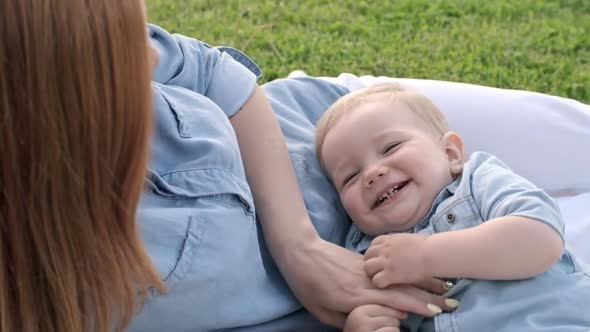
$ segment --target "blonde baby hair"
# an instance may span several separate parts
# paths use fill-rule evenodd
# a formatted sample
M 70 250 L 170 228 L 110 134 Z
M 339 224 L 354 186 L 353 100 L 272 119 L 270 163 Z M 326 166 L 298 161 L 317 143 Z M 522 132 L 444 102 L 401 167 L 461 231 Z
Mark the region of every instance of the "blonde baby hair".
M 363 103 L 376 100 L 380 98 L 392 103 L 397 102 L 401 102 L 405 104 L 423 120 L 430 125 L 436 134 L 443 135 L 449 130 L 446 118 L 438 108 L 424 95 L 414 91 L 404 90 L 398 83 L 380 83 L 348 94 L 340 98 L 328 108 L 319 120 L 317 124 L 315 142 L 316 154 L 323 168 L 325 169 L 322 150 L 325 139 L 330 130 L 345 116 L 359 107 Z

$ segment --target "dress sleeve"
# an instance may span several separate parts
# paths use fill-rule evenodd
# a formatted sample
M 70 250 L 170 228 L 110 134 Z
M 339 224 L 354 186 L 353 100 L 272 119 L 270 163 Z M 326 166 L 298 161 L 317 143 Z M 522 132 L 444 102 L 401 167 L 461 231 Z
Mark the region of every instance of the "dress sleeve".
M 148 25 L 151 41 L 159 55 L 159 63 L 154 73 L 153 79 L 157 82 L 162 84 L 182 87 L 207 97 L 219 106 L 229 118 L 235 114 L 249 98 L 255 88 L 257 79 L 262 73 L 256 64 L 244 54 L 235 49 L 226 47 L 214 48 L 198 40 L 180 35 L 174 35 L 170 34 L 160 27 L 153 25 Z
M 487 220 L 509 215 L 527 217 L 546 223 L 554 229 L 564 240 L 564 223 L 556 203 L 548 194 L 527 180 L 513 172 L 499 159 L 489 154 L 477 152 L 470 158 L 475 166 L 472 171 L 472 193 L 476 203 L 479 207 L 482 219 Z

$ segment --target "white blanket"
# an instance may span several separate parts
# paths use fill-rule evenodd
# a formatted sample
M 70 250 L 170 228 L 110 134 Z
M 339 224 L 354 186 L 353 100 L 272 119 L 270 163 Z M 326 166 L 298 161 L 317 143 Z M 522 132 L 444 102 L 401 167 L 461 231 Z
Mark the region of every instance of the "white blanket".
M 337 77 L 323 77 L 327 80 L 334 81 L 354 90 L 380 82 L 395 80 L 405 87 L 425 93 L 447 116 L 451 128 L 461 134 L 465 140 L 468 151 L 483 150 L 494 154 L 506 162 L 514 171 L 528 179 L 552 195 L 560 206 L 566 225 L 566 242 L 580 260 L 590 263 L 590 241 L 585 239 L 590 236 L 590 106 L 574 100 L 539 93 L 517 90 L 500 89 L 476 85 L 440 81 L 413 79 L 399 79 L 387 77 L 360 76 L 344 73 Z M 292 76 L 302 76 L 306 74 L 299 72 Z

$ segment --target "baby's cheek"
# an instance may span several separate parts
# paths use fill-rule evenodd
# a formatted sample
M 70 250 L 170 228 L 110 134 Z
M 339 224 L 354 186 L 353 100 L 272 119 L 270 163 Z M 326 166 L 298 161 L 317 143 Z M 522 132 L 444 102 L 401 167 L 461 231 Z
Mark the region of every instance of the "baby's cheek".
M 361 206 L 360 201 L 357 196 L 348 192 L 349 193 L 341 194 L 340 198 L 344 208 L 350 217 L 356 222 L 357 219 L 360 215 Z
M 351 219 L 364 233 L 369 234 L 374 234 L 375 223 L 371 222 L 370 217 L 368 211 L 362 201 L 358 199 L 345 200 L 347 201 L 343 201 L 343 205 Z

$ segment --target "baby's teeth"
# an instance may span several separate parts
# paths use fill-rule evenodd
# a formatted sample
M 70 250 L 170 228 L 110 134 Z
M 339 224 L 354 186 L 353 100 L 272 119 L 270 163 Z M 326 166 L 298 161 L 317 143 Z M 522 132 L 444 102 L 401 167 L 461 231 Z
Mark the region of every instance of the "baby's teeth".
M 388 199 L 393 195 L 399 191 L 398 186 L 396 186 L 392 188 L 380 198 L 381 202 L 382 202 Z

